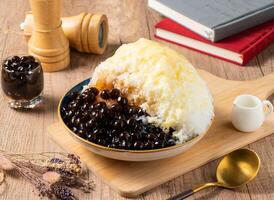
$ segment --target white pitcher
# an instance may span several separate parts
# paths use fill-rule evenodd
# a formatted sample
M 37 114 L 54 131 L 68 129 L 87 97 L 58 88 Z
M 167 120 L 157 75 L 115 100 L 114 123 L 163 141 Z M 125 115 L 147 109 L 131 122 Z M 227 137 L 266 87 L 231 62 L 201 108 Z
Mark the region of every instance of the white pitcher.
M 251 95 L 244 94 L 237 97 L 236 98 L 233 103 L 232 116 L 232 123 L 237 130 L 244 132 L 252 132 L 259 128 L 263 123 L 266 118 L 273 112 L 273 106 L 270 101 L 266 100 L 261 101 L 258 97 Z M 265 107 L 267 107 L 268 111 L 265 111 Z

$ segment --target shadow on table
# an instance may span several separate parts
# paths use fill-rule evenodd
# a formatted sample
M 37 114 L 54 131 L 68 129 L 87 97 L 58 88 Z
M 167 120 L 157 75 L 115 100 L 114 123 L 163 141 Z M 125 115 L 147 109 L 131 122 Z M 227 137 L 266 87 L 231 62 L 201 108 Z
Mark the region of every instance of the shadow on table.
M 201 200 L 208 199 L 212 199 L 217 196 L 221 193 L 221 189 L 219 188 L 213 188 L 212 190 L 205 193 L 205 194 L 195 198 L 195 200 Z
M 273 60 L 273 56 L 274 44 L 272 44 L 270 45 L 265 49 L 257 56 L 261 66 L 264 67 L 265 67 L 270 64 L 268 62 L 272 60 Z
M 271 104 L 274 104 L 274 93 L 270 95 L 267 99 L 268 100 L 273 103 Z
M 42 103 L 36 107 L 31 109 L 16 109 L 17 112 L 21 112 L 26 114 L 30 114 L 37 113 L 37 114 L 44 113 L 44 114 L 49 113 L 55 113 L 56 110 L 58 106 L 60 99 L 57 98 L 57 97 L 46 95 L 44 95 L 43 98 Z
M 120 45 L 116 44 L 109 44 L 106 50 L 102 55 L 87 53 L 82 53 L 77 51 L 73 49 L 71 49 L 71 56 L 70 67 L 69 67 L 66 69 L 74 70 L 78 69 L 80 67 L 86 66 L 88 65 L 93 67 L 91 68 L 94 68 L 101 62 L 105 60 L 113 55 Z

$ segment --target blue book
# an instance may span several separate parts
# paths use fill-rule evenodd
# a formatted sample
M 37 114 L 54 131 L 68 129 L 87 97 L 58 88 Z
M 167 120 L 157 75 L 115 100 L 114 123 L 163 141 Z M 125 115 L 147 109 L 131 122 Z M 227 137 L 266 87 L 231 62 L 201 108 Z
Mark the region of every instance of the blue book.
M 148 6 L 164 15 L 205 38 L 215 42 L 240 32 L 247 29 L 263 23 L 272 19 L 274 19 L 274 0 L 148 0 Z

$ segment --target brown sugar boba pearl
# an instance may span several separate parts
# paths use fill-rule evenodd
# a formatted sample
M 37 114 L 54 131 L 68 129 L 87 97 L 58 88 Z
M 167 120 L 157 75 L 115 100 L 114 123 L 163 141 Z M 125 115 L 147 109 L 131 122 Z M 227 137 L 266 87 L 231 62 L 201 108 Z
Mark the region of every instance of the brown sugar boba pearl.
M 113 89 L 112 89 L 110 93 L 110 97 L 113 99 L 117 99 L 120 95 L 120 90 L 119 90 L 115 88 Z
M 101 98 L 106 100 L 110 98 L 110 91 L 108 90 L 102 90 L 100 94 L 100 96 L 103 97 Z
M 139 119 L 140 116 L 149 116 L 145 111 L 138 106 L 130 104 L 127 98 L 122 96 L 120 90 L 114 88 L 111 90 L 105 90 L 99 91 L 96 87 L 91 87 L 80 93 L 70 95 L 70 100 L 65 107 L 61 109 L 61 114 L 65 123 L 66 123 L 69 128 L 79 136 L 91 142 L 111 148 L 139 150 L 146 150 L 166 147 L 175 145 L 176 141 L 172 136 L 173 128 L 167 134 L 159 127 Z M 100 100 L 95 100 L 97 95 L 100 95 Z
M 120 96 L 117 98 L 117 103 L 122 106 L 126 106 L 128 103 L 128 102 L 127 98 Z

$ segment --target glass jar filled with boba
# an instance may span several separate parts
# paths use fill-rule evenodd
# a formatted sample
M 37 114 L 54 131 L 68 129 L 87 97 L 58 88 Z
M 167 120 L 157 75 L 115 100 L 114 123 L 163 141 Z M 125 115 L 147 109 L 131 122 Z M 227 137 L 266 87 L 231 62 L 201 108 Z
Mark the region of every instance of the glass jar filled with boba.
M 28 55 L 24 55 L 20 56 L 14 55 L 16 56 L 10 56 L 3 60 L 2 65 L 2 69 L 1 84 L 5 99 L 6 99 L 9 106 L 13 108 L 33 108 L 37 106 L 42 100 L 42 94 L 44 86 L 43 70 L 40 61 L 32 56 Z

